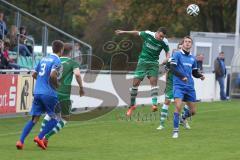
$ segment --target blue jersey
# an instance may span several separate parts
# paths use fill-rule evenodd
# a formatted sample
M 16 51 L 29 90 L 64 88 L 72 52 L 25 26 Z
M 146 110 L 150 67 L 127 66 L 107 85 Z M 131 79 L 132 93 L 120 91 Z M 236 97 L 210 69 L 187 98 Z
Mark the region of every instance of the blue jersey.
M 195 57 L 190 53 L 189 55 L 185 54 L 182 50 L 181 50 L 174 52 L 174 53 L 171 60 L 171 64 L 175 64 L 176 66 L 176 70 L 189 79 L 187 80 L 189 81 L 185 82 L 179 77 L 175 75 L 173 77 L 173 86 L 179 85 L 181 86 L 194 87 L 194 82 L 192 76 L 192 70 L 197 69 L 197 65 Z
M 54 88 L 53 89 L 50 83 L 50 75 L 53 70 L 56 70 L 58 73 L 58 75 L 61 75 L 61 63 L 60 59 L 57 54 L 52 53 L 42 59 L 35 68 L 35 72 L 37 72 L 37 76 L 36 83 L 35 87 L 34 94 L 40 94 L 52 96 L 57 97 L 57 94 Z

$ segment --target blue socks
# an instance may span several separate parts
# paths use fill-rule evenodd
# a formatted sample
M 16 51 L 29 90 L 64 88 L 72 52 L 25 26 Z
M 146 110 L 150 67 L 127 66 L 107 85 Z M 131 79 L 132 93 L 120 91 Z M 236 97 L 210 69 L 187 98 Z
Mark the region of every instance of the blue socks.
M 179 113 L 175 112 L 174 113 L 174 119 L 173 120 L 174 130 L 178 131 L 179 125 Z
M 52 118 L 51 120 L 47 122 L 45 126 L 44 126 L 42 131 L 40 132 L 38 136 L 40 140 L 41 139 L 46 135 L 44 134 L 46 134 L 54 128 L 58 122 L 56 119 Z
M 27 137 L 30 131 L 31 131 L 35 124 L 32 120 L 31 120 L 27 122 L 22 132 L 20 139 L 20 140 L 23 144 L 26 137 Z

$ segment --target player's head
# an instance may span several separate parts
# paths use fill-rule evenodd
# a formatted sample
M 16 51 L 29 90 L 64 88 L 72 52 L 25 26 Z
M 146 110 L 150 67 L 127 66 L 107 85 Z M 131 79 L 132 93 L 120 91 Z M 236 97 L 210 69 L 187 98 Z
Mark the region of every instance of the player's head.
M 64 50 L 62 55 L 65 56 L 70 56 L 73 49 L 73 45 L 70 43 L 64 43 Z
M 4 42 L 4 50 L 9 50 L 10 46 L 11 46 L 10 41 L 9 39 L 5 39 Z
M 64 43 L 60 40 L 54 40 L 52 43 L 52 47 L 53 53 L 58 54 L 60 56 L 61 56 L 64 49 Z
M 167 33 L 167 31 L 165 27 L 160 27 L 157 31 L 155 35 L 155 38 L 158 40 L 163 40 L 164 36 L 165 37 Z
M 191 37 L 189 36 L 185 36 L 183 39 L 182 49 L 184 49 L 186 51 L 190 51 L 190 50 L 192 46 L 193 41 Z
M 21 26 L 19 30 L 20 34 L 26 35 L 27 33 L 26 27 L 25 26 Z
M 219 54 L 219 58 L 222 59 L 224 59 L 225 55 L 224 57 L 224 52 L 222 50 Z
M 196 56 L 197 61 L 203 61 L 204 59 L 204 55 L 202 53 L 198 53 Z

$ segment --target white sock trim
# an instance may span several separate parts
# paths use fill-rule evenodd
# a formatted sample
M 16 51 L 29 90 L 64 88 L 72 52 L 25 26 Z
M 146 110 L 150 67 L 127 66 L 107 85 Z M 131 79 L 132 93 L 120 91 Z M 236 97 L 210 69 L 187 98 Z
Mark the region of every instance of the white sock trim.
M 45 120 L 50 121 L 51 119 L 51 118 L 47 113 L 46 116 L 44 118 Z
M 56 133 L 58 133 L 58 130 L 55 128 L 52 130 Z
M 68 122 L 66 120 L 62 119 L 61 119 L 64 124 L 64 125 Z
M 153 86 L 152 85 L 151 90 L 160 88 L 157 86 Z
M 162 109 L 168 110 L 169 106 L 170 105 L 163 104 Z
M 186 105 L 183 107 L 189 110 L 189 106 Z

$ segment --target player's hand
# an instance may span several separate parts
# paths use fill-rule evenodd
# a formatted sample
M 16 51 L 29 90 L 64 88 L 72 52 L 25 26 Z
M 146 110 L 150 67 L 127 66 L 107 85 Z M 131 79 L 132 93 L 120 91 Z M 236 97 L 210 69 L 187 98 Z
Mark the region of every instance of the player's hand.
M 183 77 L 182 79 L 185 83 L 186 81 L 187 83 L 188 79 L 187 77 Z
M 85 92 L 84 93 L 83 87 L 80 87 L 79 93 L 80 97 L 84 96 Z
M 204 74 L 202 77 L 199 78 L 202 80 L 206 79 L 205 78 Z
M 164 59 L 164 61 L 159 65 L 161 66 L 165 66 L 163 65 L 167 64 L 167 63 L 169 59 L 169 58 L 168 58 Z
M 121 30 L 116 30 L 115 33 L 117 35 L 119 35 L 123 33 L 123 31 Z

